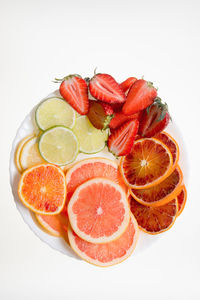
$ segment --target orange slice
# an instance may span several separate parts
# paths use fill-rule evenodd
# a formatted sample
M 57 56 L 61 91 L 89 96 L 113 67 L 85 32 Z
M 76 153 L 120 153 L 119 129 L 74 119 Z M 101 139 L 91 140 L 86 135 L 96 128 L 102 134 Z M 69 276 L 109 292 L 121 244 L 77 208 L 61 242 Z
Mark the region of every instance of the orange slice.
M 130 218 L 130 213 L 128 201 L 125 193 L 121 186 L 108 179 L 102 178 L 96 178 L 89 180 L 78 187 L 71 198 L 68 205 L 68 214 L 70 223 L 73 229 L 78 236 L 87 241 L 93 243 L 105 243 L 117 239 L 125 230 L 128 225 Z
M 179 194 L 177 195 L 178 205 L 178 216 L 182 213 L 183 209 L 184 209 L 187 198 L 187 191 L 185 186 L 184 184 L 181 188 L 181 190 Z
M 26 170 L 21 176 L 18 188 L 18 193 L 19 197 L 23 204 L 27 207 L 32 211 L 41 214 L 52 215 L 60 213 L 63 208 L 65 203 L 66 193 L 65 175 L 61 169 L 53 165 L 49 164 L 40 164 L 32 167 Z
M 172 155 L 173 161 L 173 168 L 175 168 L 178 162 L 179 158 L 179 147 L 177 143 L 173 137 L 169 134 L 166 132 L 161 132 L 154 136 L 154 138 L 158 139 L 166 145 L 169 149 Z
M 132 196 L 133 195 L 129 195 L 130 199 L 130 206 L 131 210 L 137 221 L 140 229 L 141 229 L 147 233 L 152 234 L 158 234 L 163 232 L 171 228 L 175 221 L 178 210 L 178 205 L 177 198 L 176 198 L 172 200 L 168 203 L 158 207 L 151 207 L 145 206 L 137 202 Z
M 156 185 L 147 189 L 130 189 L 130 192 L 134 198 L 136 200 L 143 205 L 152 206 L 156 207 L 157 206 L 163 205 L 176 197 L 180 190 L 181 185 L 183 177 L 182 172 L 179 166 L 177 166 L 175 170 L 163 181 Z
M 162 181 L 171 173 L 173 162 L 172 155 L 169 149 L 165 144 L 158 140 L 153 138 L 143 138 L 135 141 L 131 153 L 121 159 L 120 168 L 123 178 L 126 184 L 130 187 L 136 189 L 141 189 L 148 188 L 157 184 Z
M 76 253 L 79 256 L 84 260 L 92 264 L 103 267 L 111 266 L 119 263 L 123 261 L 129 257 L 132 253 L 135 248 L 138 238 L 138 234 L 139 232 L 137 222 L 131 213 L 130 221 L 127 228 L 123 234 L 116 240 L 108 243 L 102 244 L 98 244 L 90 243 L 82 239 L 78 236 L 69 228 L 68 230 L 68 234 L 71 247 Z
M 18 146 L 15 153 L 15 163 L 17 168 L 20 173 L 24 170 L 23 169 L 21 165 L 20 160 L 21 151 L 25 143 L 29 140 L 34 137 L 34 134 L 32 134 L 27 136 L 23 139 L 22 139 L 18 145 Z
M 35 214 L 35 216 L 38 222 L 42 227 L 46 231 L 52 235 L 59 237 L 61 236 L 62 228 L 60 220 L 58 216 L 59 215 L 41 215 Z
M 67 194 L 68 201 L 71 197 L 76 188 L 83 183 L 90 179 L 98 177 L 107 178 L 116 182 L 123 186 L 124 189 L 127 190 L 126 186 L 123 182 L 120 172 L 119 172 L 117 163 L 115 161 L 104 158 L 100 158 L 96 157 L 98 158 L 93 158 L 87 159 L 80 161 L 75 164 L 68 170 L 66 174 Z

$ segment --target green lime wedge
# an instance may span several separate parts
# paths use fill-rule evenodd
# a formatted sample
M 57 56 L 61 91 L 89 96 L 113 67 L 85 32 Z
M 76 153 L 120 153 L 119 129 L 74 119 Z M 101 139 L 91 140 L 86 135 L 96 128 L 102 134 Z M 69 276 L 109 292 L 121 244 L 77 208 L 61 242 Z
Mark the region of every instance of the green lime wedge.
M 39 145 L 39 150 L 41 155 L 47 162 L 61 166 L 61 165 L 65 165 L 70 163 L 75 160 L 76 157 L 79 151 L 79 144 L 76 136 L 72 131 L 72 130 L 66 127 L 62 126 L 56 126 L 47 130 L 40 136 Z
M 36 110 L 35 115 L 36 122 L 39 128 L 44 131 L 45 130 L 54 126 L 61 125 L 71 128 L 74 126 L 75 122 L 75 118 L 76 118 L 74 109 L 64 100 L 60 98 L 55 97 L 44 100 L 41 104 L 40 103 Z
M 105 147 L 105 143 L 108 137 L 108 131 L 106 130 L 102 131 L 97 129 L 92 125 L 87 116 L 82 116 L 78 118 L 77 117 L 76 123 L 73 129 L 73 131 L 77 137 L 79 141 L 80 147 L 80 151 L 84 153 L 89 154 L 100 152 Z

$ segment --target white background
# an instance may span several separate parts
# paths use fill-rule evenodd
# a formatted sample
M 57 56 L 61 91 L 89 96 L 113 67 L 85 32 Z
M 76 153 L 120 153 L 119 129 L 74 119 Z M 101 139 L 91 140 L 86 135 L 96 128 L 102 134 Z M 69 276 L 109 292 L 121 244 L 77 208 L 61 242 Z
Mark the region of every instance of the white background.
M 1 145 L 0 149 L 1 167 L 0 256 L 0 299 L 44 299 L 67 299 L 71 300 L 84 299 L 138 299 L 200 299 L 200 221 L 199 170 L 200 166 L 199 151 L 200 77 L 200 2 L 192 0 L 188 1 L 120 1 L 114 0 L 88 1 L 58 1 L 0 1 L 0 34 L 1 38 L 0 55 L 0 74 L 1 102 L 0 115 Z M 172 230 L 167 233 L 151 248 L 139 256 L 133 257 L 121 264 L 110 268 L 98 268 L 83 262 L 71 259 L 53 250 L 39 240 L 24 223 L 15 206 L 9 184 L 8 166 L 11 144 L 17 129 L 24 117 L 39 100 L 58 87 L 51 80 L 72 73 L 79 73 L 83 76 L 92 76 L 95 66 L 99 72 L 111 73 L 119 82 L 130 76 L 141 77 L 153 81 L 161 97 L 168 102 L 172 117 L 182 131 L 190 160 L 188 195 L 186 208 Z

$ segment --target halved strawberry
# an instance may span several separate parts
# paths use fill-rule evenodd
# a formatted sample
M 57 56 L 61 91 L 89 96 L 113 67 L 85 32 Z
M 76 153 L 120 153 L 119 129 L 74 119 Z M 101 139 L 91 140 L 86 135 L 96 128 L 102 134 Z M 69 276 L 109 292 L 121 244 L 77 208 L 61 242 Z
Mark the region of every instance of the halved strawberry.
M 126 98 L 124 93 L 122 89 L 118 83 L 117 83 L 113 77 L 107 74 L 97 74 L 90 80 L 89 85 L 89 89 L 91 94 L 95 99 L 100 100 L 104 102 L 111 103 L 121 103 L 125 102 Z
M 120 84 L 120 86 L 124 92 L 125 93 L 127 93 L 128 92 L 130 88 L 137 79 L 138 78 L 132 77 L 130 77 L 128 78 Z
M 127 115 L 129 115 L 137 112 L 144 109 L 153 103 L 155 98 L 157 97 L 157 91 L 153 86 L 153 84 L 142 79 L 136 81 L 135 82 L 130 89 L 128 93 L 126 101 L 122 109 L 123 113 Z
M 126 115 L 122 112 L 116 112 L 113 117 L 109 124 L 110 129 L 115 129 L 120 126 L 124 123 L 129 120 L 138 119 L 140 118 L 141 112 L 138 112 L 134 114 L 130 115 Z
M 62 81 L 60 87 L 60 93 L 63 98 L 80 114 L 85 116 L 88 112 L 89 105 L 88 94 L 88 89 L 86 81 L 76 74 L 75 74 L 64 77 L 63 79 L 56 79 L 57 82 Z
M 117 156 L 121 156 L 128 155 L 130 152 L 133 146 L 134 141 L 138 130 L 139 125 L 139 121 L 137 120 L 130 120 L 128 121 L 118 128 L 109 136 L 107 145 L 110 152 Z
M 89 111 L 87 115 L 90 121 L 93 125 L 95 127 L 98 129 L 106 129 L 107 127 L 114 115 L 112 114 L 114 113 L 112 108 L 109 104 L 98 101 L 90 100 L 89 103 Z
M 138 132 L 140 136 L 145 137 L 151 137 L 155 135 L 165 129 L 165 128 L 168 124 L 170 120 L 170 116 L 168 111 L 168 107 L 166 103 L 162 103 L 161 99 L 157 97 L 153 104 L 145 110 L 144 111 L 141 117 L 140 123 L 139 130 Z

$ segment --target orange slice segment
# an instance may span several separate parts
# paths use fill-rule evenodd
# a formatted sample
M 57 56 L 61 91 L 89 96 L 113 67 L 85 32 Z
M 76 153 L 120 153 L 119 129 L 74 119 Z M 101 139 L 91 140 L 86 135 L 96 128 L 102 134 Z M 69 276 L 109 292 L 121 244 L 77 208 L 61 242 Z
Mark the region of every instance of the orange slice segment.
M 90 179 L 92 179 L 98 177 L 107 178 L 114 181 L 122 186 L 126 190 L 126 186 L 123 182 L 121 175 L 118 169 L 118 166 L 116 162 L 105 158 L 100 158 L 96 157 L 98 158 L 93 158 L 87 159 L 80 161 L 75 164 L 68 170 L 66 174 L 67 194 L 67 199 L 69 200 L 77 187 L 85 182 Z
M 59 215 L 41 215 L 35 214 L 35 216 L 38 222 L 45 230 L 46 231 L 52 235 L 59 237 L 61 236 L 62 229 L 59 217 L 57 216 Z
M 137 222 L 131 213 L 130 221 L 127 228 L 123 234 L 116 240 L 108 243 L 102 244 L 98 244 L 90 243 L 82 239 L 74 233 L 70 227 L 68 230 L 68 234 L 71 247 L 76 253 L 79 256 L 84 260 L 92 264 L 103 267 L 111 266 L 119 263 L 123 261 L 129 257 L 132 253 L 135 248 L 138 238 L 138 234 L 139 232 Z
M 140 229 L 141 229 L 147 233 L 152 234 L 158 234 L 163 232 L 171 228 L 175 221 L 178 210 L 178 205 L 177 198 L 176 198 L 172 200 L 168 203 L 158 207 L 151 207 L 145 206 L 137 202 L 132 196 L 133 195 L 129 195 L 130 201 L 130 206 L 131 210 L 137 221 Z
M 29 140 L 34 137 L 34 134 L 32 134 L 27 136 L 23 139 L 22 139 L 18 145 L 18 146 L 15 153 L 15 163 L 17 168 L 20 173 L 24 170 L 23 169 L 21 165 L 20 160 L 21 151 L 25 143 Z
M 68 205 L 68 214 L 71 226 L 77 235 L 88 242 L 95 243 L 105 243 L 117 239 L 125 230 L 128 225 L 130 218 L 130 213 L 128 201 L 125 193 L 121 186 L 108 179 L 102 178 L 96 178 L 87 181 L 78 187 L 71 198 Z
M 178 162 L 179 158 L 179 147 L 177 143 L 173 137 L 169 134 L 166 132 L 161 132 L 154 136 L 154 138 L 158 139 L 166 145 L 169 149 L 172 155 L 173 161 L 173 168 L 175 168 Z
M 184 184 L 181 188 L 181 190 L 179 194 L 177 195 L 178 205 L 178 217 L 181 214 L 185 206 L 187 198 L 187 191 L 185 186 Z
M 177 166 L 175 170 L 163 181 L 156 185 L 147 189 L 130 189 L 130 192 L 134 198 L 136 200 L 140 203 L 144 205 L 150 206 L 154 206 L 154 207 L 162 205 L 168 202 L 177 196 L 178 192 L 179 193 L 183 177 L 182 172 L 179 166 Z
M 49 164 L 40 164 L 42 165 L 37 165 L 26 170 L 21 176 L 18 188 L 18 193 L 19 197 L 23 204 L 27 207 L 32 211 L 41 214 L 52 215 L 60 213 L 65 203 L 66 194 L 66 190 L 65 177 L 63 171 L 59 168 L 53 165 Z
M 165 144 L 158 140 L 153 138 L 146 138 L 135 141 L 131 153 L 121 159 L 120 168 L 123 178 L 126 184 L 130 187 L 135 189 L 139 189 L 148 188 L 157 184 L 162 181 L 171 173 L 173 162 L 172 155 L 169 149 Z

